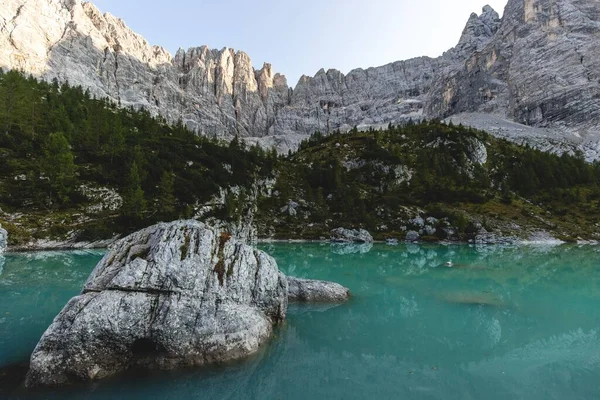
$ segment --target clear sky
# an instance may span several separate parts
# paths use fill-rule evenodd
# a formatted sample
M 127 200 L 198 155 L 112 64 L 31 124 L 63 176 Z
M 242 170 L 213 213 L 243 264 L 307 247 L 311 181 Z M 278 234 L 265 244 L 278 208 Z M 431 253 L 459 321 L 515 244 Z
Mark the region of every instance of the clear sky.
M 471 12 L 480 14 L 483 6 L 489 3 L 501 16 L 507 0 L 260 0 L 171 0 L 167 1 L 91 0 L 99 9 L 121 18 L 135 31 L 141 34 L 152 44 L 161 45 L 174 54 L 178 48 L 206 45 L 212 48 L 230 47 L 248 53 L 255 68 L 260 68 L 264 62 L 271 62 L 275 71 L 287 75 L 289 86 L 294 86 L 302 74 L 313 75 L 321 68 L 336 68 L 345 73 L 355 68 L 376 66 L 423 55 L 436 57 L 456 44 Z

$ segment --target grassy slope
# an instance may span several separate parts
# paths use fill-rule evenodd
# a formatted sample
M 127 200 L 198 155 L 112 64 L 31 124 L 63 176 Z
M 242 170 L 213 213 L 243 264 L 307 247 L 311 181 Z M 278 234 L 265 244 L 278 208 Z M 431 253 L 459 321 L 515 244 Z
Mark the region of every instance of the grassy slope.
M 507 236 L 529 237 L 533 232 L 546 231 L 555 237 L 567 240 L 598 239 L 596 223 L 599 217 L 597 166 L 586 164 L 577 157 L 561 157 L 549 155 L 504 141 L 474 130 L 437 124 L 425 124 L 406 128 L 396 128 L 383 132 L 360 132 L 313 139 L 283 164 L 277 187 L 277 197 L 264 200 L 261 206 L 262 234 L 279 238 L 299 238 L 316 239 L 327 236 L 330 229 L 340 226 L 367 228 L 377 239 L 394 238 L 403 239 L 407 230 L 420 228 L 410 221 L 418 215 L 425 218 L 431 216 L 448 222 L 437 224 L 438 228 L 451 228 L 457 232 L 451 239 L 464 240 L 471 238 L 478 224 Z M 480 166 L 475 159 L 479 144 L 483 144 L 487 152 L 487 161 Z M 282 211 L 289 199 L 299 203 L 296 216 Z M 410 171 L 411 179 L 401 183 L 393 170 Z M 450 238 L 443 229 L 425 239 L 436 240 Z M 324 171 L 318 177 L 314 176 L 315 169 Z

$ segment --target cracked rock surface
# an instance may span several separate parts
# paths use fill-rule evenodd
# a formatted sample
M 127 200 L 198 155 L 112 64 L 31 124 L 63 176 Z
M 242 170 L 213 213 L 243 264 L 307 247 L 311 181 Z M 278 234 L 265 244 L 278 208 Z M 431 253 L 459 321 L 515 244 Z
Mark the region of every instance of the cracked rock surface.
M 267 254 L 235 241 L 226 234 L 195 221 L 178 221 L 170 224 L 160 224 L 140 231 L 116 243 L 94 270 L 80 295 L 71 299 L 44 334 L 32 355 L 30 370 L 27 376 L 27 386 L 56 386 L 78 381 L 104 378 L 131 367 L 167 369 L 201 365 L 244 357 L 256 351 L 271 335 L 273 325 L 284 319 L 287 308 L 287 279 L 278 269 L 275 260 Z
M 280 272 L 274 259 L 265 253 L 238 241 L 222 230 L 193 220 L 163 223 L 144 229 L 116 242 L 90 275 L 80 295 L 71 299 L 44 334 L 33 352 L 26 382 L 27 387 L 58 386 L 80 381 L 102 379 L 131 368 L 171 369 L 196 366 L 242 358 L 254 353 L 272 335 L 273 326 L 285 319 L 289 295 L 291 300 L 340 303 L 348 299 L 349 291 L 338 284 L 289 278 Z M 288 293 L 288 279 L 293 289 Z

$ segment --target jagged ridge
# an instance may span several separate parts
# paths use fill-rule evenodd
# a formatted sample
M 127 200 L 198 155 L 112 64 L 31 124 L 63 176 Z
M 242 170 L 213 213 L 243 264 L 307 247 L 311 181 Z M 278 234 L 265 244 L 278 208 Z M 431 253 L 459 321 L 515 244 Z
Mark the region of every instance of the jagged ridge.
M 284 151 L 315 131 L 347 130 L 354 126 L 377 127 L 413 118 L 458 116 L 462 113 L 473 112 L 540 128 L 547 128 L 556 141 L 569 143 L 559 149 L 583 148 L 588 159 L 598 158 L 599 146 L 596 137 L 600 120 L 600 86 L 598 46 L 594 39 L 600 28 L 600 4 L 583 0 L 509 0 L 502 19 L 490 6 L 484 7 L 481 15 L 471 15 L 457 46 L 436 59 L 424 57 L 392 63 L 381 67 L 355 70 L 345 75 L 336 70 L 320 70 L 314 77 L 302 76 L 294 90 L 289 88 L 285 76 L 274 73 L 269 63 L 255 71 L 247 54 L 230 49 L 212 50 L 205 46 L 180 51 L 173 57 L 163 48 L 151 45 L 127 27 L 123 21 L 109 14 L 101 14 L 95 6 L 75 0 L 6 0 L 0 7 L 0 66 L 21 69 L 47 79 L 55 78 L 89 88 L 94 95 L 109 97 L 124 106 L 143 107 L 172 121 L 183 120 L 187 126 L 202 134 L 229 137 L 236 135 L 251 138 Z M 510 128 L 503 135 L 536 136 L 535 144 L 539 143 L 539 134 L 524 127 Z

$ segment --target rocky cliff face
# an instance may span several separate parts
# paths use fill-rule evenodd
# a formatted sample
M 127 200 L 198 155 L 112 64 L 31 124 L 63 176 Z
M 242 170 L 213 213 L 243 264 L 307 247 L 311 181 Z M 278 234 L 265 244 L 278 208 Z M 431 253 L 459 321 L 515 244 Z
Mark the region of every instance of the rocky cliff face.
M 495 32 L 487 41 L 480 39 L 478 48 L 470 54 L 465 53 L 465 61 L 453 68 L 440 74 L 429 97 L 426 109 L 428 115 L 445 117 L 459 113 L 476 111 L 496 114 L 526 125 L 540 127 L 561 127 L 575 133 L 598 130 L 600 108 L 599 45 L 595 39 L 600 31 L 600 3 L 581 0 L 510 0 L 500 23 L 488 23 Z M 480 27 L 474 31 L 484 32 L 484 28 Z
M 422 117 L 453 117 L 468 123 L 472 118 L 460 119 L 463 113 L 475 113 L 485 127 L 487 117 L 522 124 L 517 127 L 508 124 L 503 136 L 527 140 L 530 127 L 546 130 L 552 140 L 563 144 L 557 150 L 582 148 L 589 159 L 599 158 L 598 139 L 600 121 L 600 46 L 595 39 L 600 31 L 600 3 L 584 0 L 509 0 L 502 19 L 487 5 L 480 15 L 472 14 L 456 47 L 436 59 L 424 57 L 392 63 L 381 67 L 355 70 L 345 75 L 336 70 L 321 70 L 313 77 L 303 76 L 292 91 L 283 75 L 276 74 L 269 63 L 255 71 L 247 54 L 229 49 L 214 50 L 204 47 L 181 50 L 173 57 L 163 48 L 149 45 L 143 38 L 127 28 L 123 21 L 108 14 L 102 14 L 91 4 L 73 0 L 5 0 L 0 7 L 0 67 L 21 69 L 47 79 L 55 78 L 89 88 L 94 95 L 108 97 L 124 106 L 143 107 L 172 121 L 180 120 L 202 134 L 228 137 L 238 135 L 284 151 L 315 131 L 347 130 L 354 126 L 376 127 Z M 540 137 L 534 130 L 532 144 L 539 145 Z

